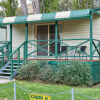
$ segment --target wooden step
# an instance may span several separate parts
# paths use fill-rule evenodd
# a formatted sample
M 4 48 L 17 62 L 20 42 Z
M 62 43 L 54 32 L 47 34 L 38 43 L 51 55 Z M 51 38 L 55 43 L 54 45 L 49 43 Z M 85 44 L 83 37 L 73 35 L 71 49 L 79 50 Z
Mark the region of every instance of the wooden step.
M 17 68 L 19 66 L 13 66 L 13 68 Z M 7 68 L 11 68 L 11 66 L 7 66 Z
M 5 75 L 11 75 L 11 73 L 5 72 L 0 72 L 0 74 Z
M 2 71 L 11 71 L 11 69 L 2 69 Z M 13 71 L 16 71 L 14 68 Z
M 0 76 L 0 78 L 7 79 L 11 78 L 8 76 Z

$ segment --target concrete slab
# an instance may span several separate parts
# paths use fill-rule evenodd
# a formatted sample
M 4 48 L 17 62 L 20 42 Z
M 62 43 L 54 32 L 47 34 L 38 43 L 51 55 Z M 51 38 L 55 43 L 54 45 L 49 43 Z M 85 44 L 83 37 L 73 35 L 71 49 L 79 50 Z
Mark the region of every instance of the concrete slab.
M 4 79 L 1 78 L 0 80 L 0 84 L 7 83 L 13 81 L 14 81 L 16 80 Z

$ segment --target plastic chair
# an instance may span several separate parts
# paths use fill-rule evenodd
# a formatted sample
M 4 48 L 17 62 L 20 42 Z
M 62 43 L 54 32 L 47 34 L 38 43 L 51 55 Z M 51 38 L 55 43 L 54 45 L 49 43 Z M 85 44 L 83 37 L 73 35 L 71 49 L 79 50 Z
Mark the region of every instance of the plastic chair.
M 83 54 L 84 57 L 84 54 L 82 53 L 81 52 L 87 53 L 86 52 L 86 50 L 87 46 L 80 46 L 80 51 L 82 52 L 77 51 L 75 51 L 75 55 L 77 52 L 79 54 L 79 58 L 81 54 Z M 87 61 L 87 57 L 86 55 L 86 59 Z M 82 58 L 83 60 L 83 57 Z
M 67 55 L 67 60 L 68 58 L 68 53 L 66 52 L 64 51 L 68 50 L 68 47 L 66 46 L 61 46 L 60 54 L 61 53 L 65 52 L 64 55 L 65 53 L 65 60 Z M 60 58 L 61 60 L 61 55 Z

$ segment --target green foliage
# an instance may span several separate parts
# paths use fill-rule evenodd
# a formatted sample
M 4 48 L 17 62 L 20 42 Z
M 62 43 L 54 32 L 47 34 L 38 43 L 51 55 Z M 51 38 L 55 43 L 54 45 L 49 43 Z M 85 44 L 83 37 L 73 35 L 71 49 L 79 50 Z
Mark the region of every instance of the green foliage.
M 60 70 L 58 75 L 59 77 L 59 82 L 70 85 L 75 85 L 73 86 L 82 85 L 92 85 L 92 81 L 91 70 L 90 66 L 87 64 L 81 63 L 83 62 L 74 61 L 72 62 L 68 65 L 67 66 L 63 63 L 64 64 L 59 64 L 59 66 L 61 66 L 59 70 Z
M 51 82 L 52 81 L 52 77 L 53 73 L 51 67 L 50 66 L 46 66 L 42 68 L 39 73 L 39 78 L 37 78 L 44 82 Z
M 20 68 L 18 72 L 17 79 L 32 80 L 37 80 L 48 83 L 57 83 L 71 85 L 75 86 L 82 85 L 92 85 L 92 80 L 91 71 L 91 67 L 87 64 L 81 62 L 75 61 L 71 62 L 68 64 L 64 62 L 60 62 L 56 65 L 51 65 L 47 63 L 49 62 L 45 61 L 37 61 L 35 62 L 29 61 L 25 63 L 22 68 Z
M 42 60 L 37 62 L 39 64 L 40 68 L 43 68 L 48 66 L 48 61 Z
M 39 73 L 40 67 L 38 63 L 37 62 L 27 61 L 29 62 L 25 62 L 22 67 L 23 68 L 18 69 L 18 74 L 16 78 L 18 79 L 29 80 L 33 80 L 37 78 L 37 74 Z
M 65 11 L 73 9 L 72 8 L 72 2 L 71 4 L 70 0 L 61 0 L 60 2 L 59 0 L 58 9 L 60 11 Z
M 100 7 L 100 0 L 60 0 L 59 3 L 58 10 L 62 11 L 69 10 L 74 10 L 85 9 L 96 8 Z
M 77 10 L 80 9 L 86 9 L 93 8 L 94 3 L 93 0 L 72 0 L 72 3 L 73 9 Z
M 58 4 L 59 0 L 39 0 L 40 6 L 40 12 L 43 13 L 56 12 L 58 7 Z
M 4 11 L 0 11 L 0 18 L 4 17 L 5 16 Z
M 0 5 L 4 10 L 3 9 L 5 16 L 10 17 L 11 16 L 15 16 L 16 15 L 16 11 L 18 6 L 18 1 L 16 0 L 9 0 L 5 1 L 1 1 L 0 4 Z M 4 16 L 3 15 L 3 17 L 4 17 Z

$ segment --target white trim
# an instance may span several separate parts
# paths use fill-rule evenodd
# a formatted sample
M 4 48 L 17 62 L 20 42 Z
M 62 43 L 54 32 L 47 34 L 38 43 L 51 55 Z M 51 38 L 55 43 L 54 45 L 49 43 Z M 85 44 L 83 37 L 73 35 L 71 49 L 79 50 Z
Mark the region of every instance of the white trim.
M 42 14 L 37 14 L 33 15 L 29 15 L 27 19 L 27 21 L 34 21 L 41 20 L 41 18 Z
M 70 16 L 70 12 L 72 11 L 64 11 L 62 12 L 57 12 L 55 18 L 55 19 L 64 18 L 69 18 Z
M 17 17 L 7 17 L 3 19 L 3 23 L 11 23 L 15 22 L 15 18 Z

